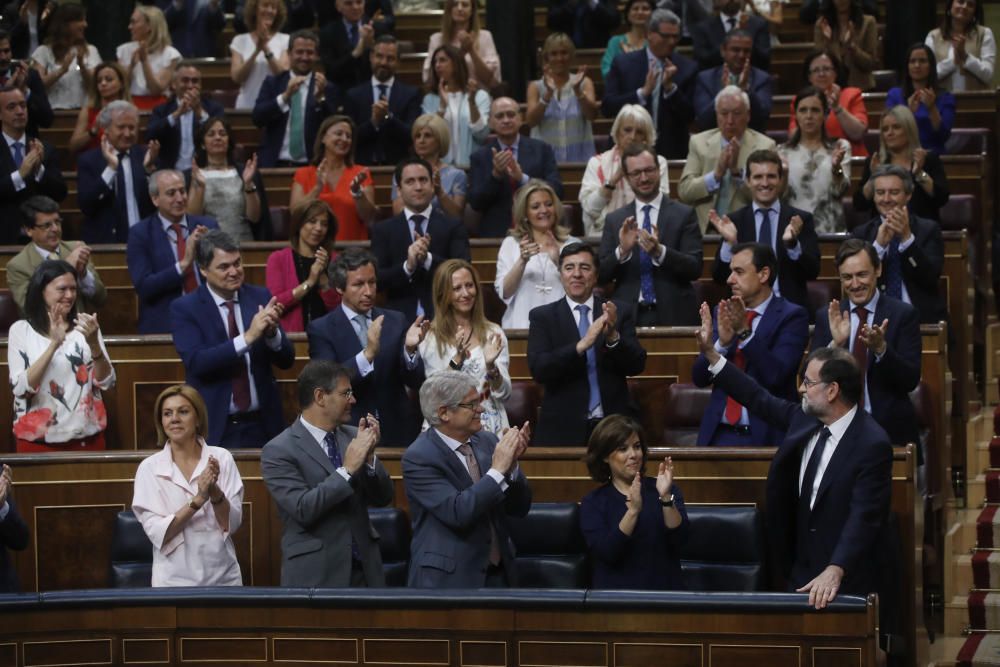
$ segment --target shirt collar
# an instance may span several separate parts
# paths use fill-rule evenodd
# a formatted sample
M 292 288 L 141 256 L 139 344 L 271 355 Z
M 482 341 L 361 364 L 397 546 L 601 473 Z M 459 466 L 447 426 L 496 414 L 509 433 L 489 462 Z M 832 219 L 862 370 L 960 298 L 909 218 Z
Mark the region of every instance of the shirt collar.
M 460 446 L 467 443 L 461 442 L 450 437 L 446 435 L 439 430 L 435 428 L 434 431 L 450 449 L 454 452 L 456 452 Z
M 386 86 L 388 90 L 386 94 L 390 93 L 395 80 L 395 76 L 384 82 L 379 80 L 374 76 L 372 76 L 371 79 L 373 91 L 377 92 L 380 85 Z
M 226 307 L 227 300 L 215 292 L 206 282 L 206 286 L 210 294 L 218 307 L 221 308 Z M 239 304 L 239 294 L 238 289 L 231 300 L 237 304 Z
M 430 203 L 423 211 L 415 211 L 404 205 L 404 216 L 409 224 L 411 218 L 415 215 L 420 215 L 424 216 L 424 223 L 429 222 L 433 206 Z
M 354 321 L 354 317 L 361 315 L 365 317 L 369 322 L 372 318 L 372 314 L 371 311 L 364 313 L 360 313 L 355 311 L 348 306 L 342 300 L 341 307 L 343 310 L 349 321 Z
M 167 219 L 161 214 L 158 211 L 157 215 L 165 231 L 166 230 L 170 230 L 174 223 Z M 187 229 L 187 219 L 185 214 L 179 222 L 182 228 Z
M 200 458 L 190 481 L 185 479 L 173 461 L 172 452 L 169 442 L 164 443 L 163 447 L 155 456 L 153 468 L 155 475 L 170 479 L 179 485 L 186 486 L 196 486 L 195 478 L 207 464 L 209 455 L 207 444 L 203 438 L 198 437 L 198 441 L 201 446 Z
M 589 312 L 593 319 L 594 307 L 594 297 L 592 292 L 586 301 L 582 303 L 578 303 L 573 300 L 567 295 L 565 299 L 571 310 L 575 315 L 577 306 L 584 305 L 589 306 Z
M 830 432 L 830 437 L 834 442 L 827 441 L 827 445 L 836 444 L 842 439 L 857 412 L 858 406 L 854 405 L 846 414 L 827 427 Z
M 880 292 L 878 288 L 876 288 L 873 293 L 872 298 L 863 307 L 869 312 L 874 314 L 876 310 L 878 301 L 880 297 Z M 856 306 L 848 301 L 850 310 L 853 314 L 854 309 Z
M 322 447 L 325 454 L 325 438 L 328 432 L 312 424 L 305 419 L 305 417 L 300 415 L 300 421 L 303 426 L 320 446 Z
M 14 138 L 4 132 L 2 132 L 4 138 L 8 146 L 12 148 L 16 142 L 20 142 L 27 149 L 27 138 L 24 134 L 19 140 Z
M 520 133 L 518 133 L 513 143 L 509 145 L 505 144 L 498 136 L 497 141 L 498 145 L 503 149 L 512 148 L 515 152 L 519 150 Z
M 774 297 L 773 290 L 770 295 L 762 302 L 758 306 L 747 309 L 758 313 L 758 317 L 763 316 Z
M 31 243 L 31 245 L 40 256 L 41 256 L 43 260 L 47 260 L 50 254 L 54 252 L 58 253 L 61 249 L 59 245 L 53 250 L 47 250 L 43 248 L 35 243 Z
M 657 213 L 661 207 L 663 202 L 663 194 L 661 190 L 654 199 L 648 202 L 642 202 L 635 198 L 635 208 L 637 215 L 641 213 L 644 206 L 648 205 L 652 207 L 651 214 Z
M 767 208 L 771 209 L 775 215 L 776 215 L 780 218 L 781 205 L 780 204 L 780 199 L 776 199 L 770 206 L 766 207 Z M 763 210 L 765 207 L 758 204 L 755 200 L 752 203 L 752 207 L 754 214 L 756 220 L 758 210 Z

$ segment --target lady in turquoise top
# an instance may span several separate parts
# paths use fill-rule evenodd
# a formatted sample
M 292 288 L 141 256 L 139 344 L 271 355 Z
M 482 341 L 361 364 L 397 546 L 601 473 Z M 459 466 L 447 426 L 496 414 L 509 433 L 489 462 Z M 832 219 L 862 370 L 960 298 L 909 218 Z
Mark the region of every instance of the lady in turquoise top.
M 647 24 L 653 9 L 653 0 L 627 0 L 624 13 L 629 26 L 628 32 L 613 36 L 609 41 L 600 64 L 603 77 L 606 78 L 614 60 L 619 54 L 632 52 L 646 47 Z
M 599 112 L 593 82 L 585 75 L 585 67 L 580 67 L 574 75 L 569 72 L 575 55 L 575 46 L 568 35 L 556 32 L 547 37 L 542 48 L 543 78 L 528 85 L 526 121 L 531 128 L 531 137 L 545 142 L 552 146 L 557 162 L 586 162 L 596 153 L 592 131 L 592 121 Z

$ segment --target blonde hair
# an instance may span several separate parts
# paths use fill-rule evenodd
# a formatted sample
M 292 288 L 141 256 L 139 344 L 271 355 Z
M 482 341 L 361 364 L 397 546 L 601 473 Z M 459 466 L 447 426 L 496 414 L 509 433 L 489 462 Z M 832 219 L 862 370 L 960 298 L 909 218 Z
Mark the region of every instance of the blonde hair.
M 135 9 L 141 13 L 145 18 L 150 29 L 150 33 L 146 41 L 147 52 L 151 53 L 158 53 L 172 44 L 166 20 L 163 11 L 154 6 L 144 5 L 137 5 Z
M 258 9 L 260 4 L 269 0 L 247 0 L 244 10 L 244 22 L 250 33 L 255 32 L 257 28 Z M 287 9 L 284 0 L 276 0 L 277 12 L 272 27 L 272 34 L 278 33 L 287 19 Z
M 189 385 L 185 384 L 178 384 L 169 387 L 161 392 L 154 403 L 154 417 L 158 443 L 164 444 L 168 440 L 162 424 L 162 411 L 163 405 L 168 398 L 175 396 L 180 396 L 187 400 L 195 411 L 197 419 L 196 434 L 204 438 L 208 433 L 208 418 L 206 404 L 198 391 Z
M 906 105 L 897 105 L 885 111 L 879 126 L 879 143 L 878 156 L 881 163 L 886 164 L 890 163 L 892 158 L 884 143 L 881 125 L 886 117 L 892 117 L 900 124 L 907 138 L 909 146 L 910 158 L 915 150 L 921 147 L 916 121 L 914 115 Z
M 438 143 L 438 159 L 448 154 L 451 140 L 449 127 L 442 117 L 435 113 L 420 115 L 414 122 L 411 129 L 411 138 L 414 140 L 418 131 L 426 128 L 433 134 Z
M 469 271 L 476 289 L 476 296 L 471 315 L 472 332 L 481 345 L 485 343 L 491 325 L 484 315 L 484 298 L 480 280 L 477 272 L 470 262 L 460 259 L 449 259 L 440 264 L 434 275 L 432 292 L 435 314 L 430 326 L 430 331 L 435 337 L 439 355 L 444 356 L 446 343 L 455 343 L 457 327 L 454 315 L 452 279 L 455 273 L 463 269 Z
M 555 191 L 546 181 L 539 179 L 532 179 L 518 190 L 514 198 L 513 213 L 514 222 L 509 234 L 519 241 L 526 238 L 533 239 L 533 231 L 527 217 L 528 204 L 531 196 L 538 192 L 545 192 L 551 197 L 555 210 L 556 222 L 553 233 L 557 240 L 561 242 L 566 240 L 570 235 L 570 229 L 562 224 L 563 210 L 563 205 Z
M 451 15 L 456 0 L 445 0 L 442 19 L 442 44 L 451 44 L 455 38 L 456 28 Z M 477 42 L 480 29 L 478 0 L 470 0 L 472 9 L 469 21 L 469 28 L 468 32 L 472 35 L 474 44 Z
M 548 35 L 543 44 L 541 50 L 541 58 L 543 63 L 547 62 L 548 58 L 550 52 L 558 47 L 563 46 L 569 51 L 570 59 L 575 58 L 576 52 L 576 47 L 572 40 L 567 34 L 560 32 L 555 32 Z
M 622 124 L 627 120 L 632 120 L 643 126 L 647 136 L 645 143 L 652 146 L 656 144 L 656 131 L 650 113 L 643 107 L 637 104 L 626 104 L 621 109 L 615 118 L 611 130 L 611 137 L 615 141 L 617 147 L 618 134 Z

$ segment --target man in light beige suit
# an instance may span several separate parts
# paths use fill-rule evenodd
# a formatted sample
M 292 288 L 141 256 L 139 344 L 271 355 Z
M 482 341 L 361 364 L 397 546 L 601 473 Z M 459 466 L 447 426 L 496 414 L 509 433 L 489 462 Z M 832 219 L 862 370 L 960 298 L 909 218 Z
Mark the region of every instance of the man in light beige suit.
M 78 284 L 78 302 L 84 311 L 92 313 L 105 304 L 107 297 L 106 289 L 90 259 L 91 249 L 82 242 L 67 242 L 62 240 L 62 223 L 58 203 L 44 195 L 37 195 L 28 199 L 21 205 L 22 225 L 30 241 L 6 266 L 7 283 L 15 301 L 22 312 L 29 281 L 36 268 L 46 259 L 63 259 L 76 269 Z
M 750 102 L 747 94 L 737 86 L 731 85 L 722 89 L 715 98 L 717 128 L 691 136 L 686 163 L 678 187 L 679 198 L 682 202 L 695 208 L 702 233 L 706 233 L 710 211 L 715 210 L 721 215 L 750 204 L 751 196 L 743 177 L 746 158 L 757 149 L 775 149 L 775 142 L 765 135 L 748 128 Z

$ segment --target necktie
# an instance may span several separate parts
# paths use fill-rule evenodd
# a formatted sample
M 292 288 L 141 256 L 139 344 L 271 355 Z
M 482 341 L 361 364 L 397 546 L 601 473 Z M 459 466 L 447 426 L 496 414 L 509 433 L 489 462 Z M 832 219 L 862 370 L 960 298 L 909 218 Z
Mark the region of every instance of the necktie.
M 124 243 L 128 235 L 127 229 L 138 223 L 140 218 L 137 199 L 135 195 L 135 187 L 131 165 L 131 159 L 128 152 L 120 152 L 119 157 L 118 179 L 125 206 L 125 220 L 128 226 L 119 232 L 119 240 Z
M 23 142 L 18 141 L 13 144 L 13 158 L 16 168 L 20 168 L 23 162 L 24 155 L 23 150 Z
M 716 204 L 716 211 L 720 216 L 728 214 L 733 194 L 732 177 L 730 170 L 725 170 L 720 184 Z
M 732 17 L 726 18 L 727 28 L 727 33 L 735 28 L 736 24 L 736 18 Z
M 183 227 L 178 223 L 172 223 L 171 228 L 175 234 L 176 240 L 177 257 L 179 262 L 183 258 L 186 252 L 186 240 Z M 193 266 L 188 266 L 183 275 L 183 293 L 189 293 L 197 289 L 197 282 Z
M 366 315 L 357 314 L 352 319 L 358 326 L 358 338 L 363 350 L 367 345 L 367 341 L 368 323 Z
M 662 94 L 663 63 L 658 60 L 648 66 L 655 67 L 657 72 L 656 83 L 652 92 L 651 107 L 651 112 L 654 128 L 658 127 L 658 112 Z
M 388 99 L 388 84 L 378 84 L 377 87 L 379 91 L 379 101 Z
M 306 159 L 306 152 L 304 136 L 304 116 L 301 89 L 292 96 L 290 107 L 289 132 L 289 155 L 293 161 L 300 162 Z M 304 86 L 311 84 L 308 80 Z
M 425 218 L 423 215 L 417 214 L 411 217 L 410 219 L 413 224 L 414 230 L 414 241 L 416 238 L 416 236 L 424 236 L 423 225 Z
M 868 357 L 868 350 L 867 345 L 861 335 L 862 327 L 867 324 L 868 312 L 864 306 L 857 306 L 852 310 L 858 319 L 858 326 L 857 331 L 852 348 L 852 353 L 860 369 L 863 381 L 862 384 L 861 405 L 864 406 L 864 398 L 867 388 L 867 381 L 866 372 Z
M 731 397 L 727 397 L 725 409 L 725 418 L 727 424 L 738 425 L 742 414 L 742 405 Z M 733 363 L 743 371 L 746 367 L 746 359 L 741 348 L 737 348 L 733 358 Z M 759 314 L 755 311 L 749 309 L 746 313 L 746 320 L 747 326 L 752 328 L 752 321 Z
M 653 262 L 651 256 L 640 246 L 639 250 L 640 258 L 640 282 L 641 294 L 643 302 L 647 304 L 653 304 L 656 300 L 653 282 Z M 642 207 L 644 216 L 642 228 L 645 232 L 652 234 L 652 227 L 650 213 L 652 206 L 647 204 Z
M 761 220 L 757 241 L 758 243 L 766 245 L 770 247 L 774 250 L 774 244 L 772 240 L 771 208 L 761 208 L 757 210 Z
M 349 30 L 349 37 L 352 48 L 358 44 L 359 35 L 358 27 L 357 23 L 351 23 Z
M 234 369 L 232 383 L 233 402 L 239 412 L 248 412 L 251 402 L 249 376 L 244 356 L 239 359 L 238 366 Z M 230 339 L 235 339 L 240 335 L 235 316 L 235 302 L 231 300 L 224 302 L 228 312 L 228 331 Z
M 456 449 L 464 456 L 470 476 L 475 484 L 481 479 L 481 471 L 477 460 L 474 455 L 472 448 L 468 443 L 464 443 Z M 492 565 L 498 565 L 501 560 L 498 537 L 491 518 L 490 525 L 491 539 L 489 560 Z
M 336 469 L 340 468 L 343 464 L 342 457 L 339 450 L 334 433 L 328 432 L 324 438 L 324 443 L 327 455 L 331 462 L 332 466 Z M 351 549 L 352 558 L 356 561 L 361 562 L 360 552 L 352 532 Z
M 55 251 L 49 253 L 47 259 L 52 260 L 60 260 L 60 255 Z
M 900 300 L 902 299 L 902 289 L 903 285 L 902 270 L 902 261 L 899 249 L 900 242 L 898 237 L 894 237 L 891 241 L 885 256 L 884 265 L 884 271 L 886 294 Z
M 598 381 L 596 365 L 596 353 L 592 345 L 586 352 L 587 370 L 589 389 L 588 416 L 593 413 L 596 408 L 601 405 L 600 387 Z M 585 336 L 591 323 L 589 316 L 590 309 L 587 305 L 581 304 L 575 308 L 580 314 L 578 326 L 578 331 L 581 338 Z
M 819 432 L 819 437 L 807 464 L 800 489 L 799 502 L 799 516 L 806 514 L 811 510 L 812 491 L 814 486 L 817 469 L 824 452 L 826 444 L 831 434 L 828 428 L 824 426 Z

